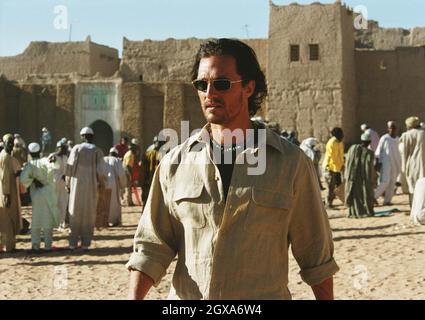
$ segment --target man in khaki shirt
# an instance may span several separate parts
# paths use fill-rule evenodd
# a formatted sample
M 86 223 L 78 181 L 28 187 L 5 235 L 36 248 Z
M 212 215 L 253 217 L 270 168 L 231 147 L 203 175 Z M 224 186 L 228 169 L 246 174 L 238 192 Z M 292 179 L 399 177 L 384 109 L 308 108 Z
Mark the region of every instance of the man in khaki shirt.
M 251 48 L 237 40 L 220 39 L 207 41 L 199 48 L 192 72 L 193 84 L 197 90 L 207 125 L 197 134 L 191 137 L 165 155 L 154 176 L 149 196 L 135 236 L 133 253 L 126 267 L 130 270 L 129 299 L 143 299 L 152 285 L 158 285 L 174 257 L 178 256 L 169 297 L 175 299 L 291 299 L 288 287 L 288 252 L 289 244 L 300 267 L 303 280 L 311 286 L 317 299 L 333 299 L 333 275 L 339 270 L 333 258 L 333 243 L 327 215 L 322 203 L 313 165 L 301 150 L 259 124 L 250 121 L 250 117 L 256 113 L 267 93 L 264 75 Z

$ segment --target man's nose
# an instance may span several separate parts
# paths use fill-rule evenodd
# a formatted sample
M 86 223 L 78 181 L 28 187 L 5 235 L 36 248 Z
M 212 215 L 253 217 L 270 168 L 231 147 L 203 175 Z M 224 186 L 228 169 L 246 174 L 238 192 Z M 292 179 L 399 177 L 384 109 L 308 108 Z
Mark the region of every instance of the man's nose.
M 206 97 L 211 97 L 217 94 L 217 91 L 214 86 L 212 82 L 210 82 L 212 81 L 208 82 L 206 91 L 205 94 L 206 92 Z

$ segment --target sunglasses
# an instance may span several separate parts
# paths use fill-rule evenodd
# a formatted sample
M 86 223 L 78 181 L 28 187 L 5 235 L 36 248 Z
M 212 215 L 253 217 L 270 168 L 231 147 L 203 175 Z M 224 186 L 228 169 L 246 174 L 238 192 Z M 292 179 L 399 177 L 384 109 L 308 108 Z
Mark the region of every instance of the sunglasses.
M 217 79 L 213 80 L 196 80 L 192 81 L 193 86 L 198 90 L 203 92 L 207 92 L 208 84 L 211 82 L 215 90 L 220 91 L 226 91 L 230 89 L 232 84 L 234 83 L 238 83 L 243 81 L 245 80 L 240 80 L 232 81 L 228 79 Z

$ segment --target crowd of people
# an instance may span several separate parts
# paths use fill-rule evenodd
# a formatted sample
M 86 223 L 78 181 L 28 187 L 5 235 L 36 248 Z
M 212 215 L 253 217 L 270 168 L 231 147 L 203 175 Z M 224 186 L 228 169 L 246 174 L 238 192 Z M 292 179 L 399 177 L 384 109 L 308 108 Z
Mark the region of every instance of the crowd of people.
M 161 142 L 155 136 L 154 143 L 145 153 L 141 152 L 138 140 L 123 136 L 118 144 L 111 148 L 108 155 L 104 156 L 103 152 L 93 144 L 94 131 L 88 126 L 80 131 L 82 142 L 74 146 L 72 141 L 64 137 L 56 143 L 56 149 L 52 149 L 52 136 L 47 128 L 43 126 L 40 142 L 32 142 L 27 145 L 20 134 L 5 134 L 0 145 L 0 251 L 13 252 L 15 248 L 16 236 L 31 231 L 31 251 L 36 253 L 53 250 L 53 230 L 69 231 L 69 249 L 74 251 L 78 248 L 89 249 L 95 228 L 115 227 L 121 225 L 121 205 L 134 205 L 133 197 L 141 206 L 146 200 L 153 173 L 161 158 L 160 146 Z M 32 205 L 31 225 L 22 215 L 22 206 Z M 40 245 L 44 239 L 44 248 Z M 142 190 L 139 197 L 138 188 Z
M 409 194 L 409 202 L 412 208 L 412 221 L 417 224 L 424 220 L 417 217 L 425 214 L 425 203 L 418 200 L 420 196 L 416 196 L 415 205 L 413 209 L 413 198 L 415 186 L 420 190 L 421 186 L 417 181 L 424 177 L 425 151 L 423 136 L 425 125 L 418 117 L 412 116 L 405 120 L 406 130 L 399 136 L 396 121 L 387 121 L 387 132 L 381 136 L 366 123 L 360 125 L 359 143 L 353 145 L 346 151 L 343 143 L 344 135 L 342 128 L 336 127 L 331 130 L 331 137 L 326 144 L 324 158 L 322 155 L 320 143 L 315 137 L 309 137 L 299 142 L 295 131 L 289 130 L 280 130 L 279 125 L 273 122 L 265 122 L 271 129 L 280 134 L 282 138 L 301 148 L 312 161 L 316 170 L 319 186 L 322 191 L 326 189 L 322 183 L 322 177 L 327 185 L 327 192 L 324 202 L 326 207 L 330 209 L 334 208 L 334 201 L 337 197 L 348 207 L 348 217 L 357 218 L 369 216 L 374 216 L 374 209 L 379 203 L 379 199 L 383 198 L 382 206 L 391 206 L 396 189 L 401 187 L 404 194 Z
M 334 199 L 338 196 L 348 208 L 348 217 L 357 218 L 375 215 L 374 209 L 383 197 L 382 206 L 391 206 L 393 197 L 397 188 L 401 187 L 403 193 L 409 194 L 409 201 L 411 208 L 411 220 L 416 224 L 425 224 L 424 216 L 425 208 L 425 203 L 422 199 L 424 191 L 420 180 L 425 177 L 425 127 L 415 115 L 405 120 L 406 130 L 398 137 L 398 127 L 395 121 L 387 121 L 387 132 L 380 137 L 377 132 L 366 124 L 362 124 L 360 128 L 359 143 L 352 145 L 344 154 L 344 134 L 342 129 L 337 127 L 331 131 L 332 136 L 327 143 L 322 167 L 328 188 L 325 204 L 328 208 L 332 208 Z M 311 144 L 314 138 L 304 140 L 301 147 L 314 162 L 314 154 L 305 145 Z M 423 191 L 416 191 L 416 195 L 414 196 L 415 188 Z M 315 156 L 320 158 L 320 154 Z
M 374 209 L 382 198 L 382 206 L 391 206 L 393 197 L 397 188 L 401 188 L 403 193 L 409 195 L 409 203 L 412 209 L 411 214 L 411 220 L 416 224 L 425 224 L 425 210 L 424 193 L 421 179 L 425 177 L 425 142 L 424 137 L 425 125 L 416 115 L 405 119 L 406 131 L 398 136 L 399 129 L 395 121 L 387 121 L 387 132 L 381 136 L 365 122 L 360 126 L 359 143 L 353 145 L 345 151 L 343 140 L 344 134 L 342 128 L 336 127 L 331 130 L 331 137 L 326 144 L 323 160 L 319 141 L 314 137 L 309 137 L 299 142 L 295 131 L 289 130 L 280 130 L 279 125 L 273 122 L 265 122 L 268 127 L 280 134 L 282 138 L 301 148 L 312 161 L 316 170 L 319 186 L 322 191 L 326 189 L 322 184 L 323 177 L 327 185 L 327 193 L 324 202 L 327 208 L 332 209 L 334 200 L 338 197 L 348 208 L 348 217 L 355 218 L 374 216 Z M 264 121 L 258 117 L 254 119 Z M 322 161 L 322 168 L 319 167 Z M 417 189 L 415 198 L 415 188 Z

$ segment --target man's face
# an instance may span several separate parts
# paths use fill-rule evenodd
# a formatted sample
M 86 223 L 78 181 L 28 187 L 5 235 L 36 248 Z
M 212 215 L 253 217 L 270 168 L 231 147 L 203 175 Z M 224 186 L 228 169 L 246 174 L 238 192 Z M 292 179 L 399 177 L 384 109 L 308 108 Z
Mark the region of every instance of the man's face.
M 5 143 L 5 151 L 10 154 L 12 152 L 14 145 L 14 140 L 11 136 L 11 138 L 7 139 Z
M 388 129 L 388 133 L 389 131 L 390 136 L 395 137 L 397 133 L 397 130 L 395 125 L 390 126 Z
M 214 88 L 214 85 L 210 82 L 205 93 L 198 90 L 198 95 L 200 99 L 202 110 L 207 121 L 210 123 L 222 125 L 228 128 L 236 128 L 249 119 L 248 104 L 248 99 L 253 93 L 255 86 L 255 82 L 251 80 L 245 87 L 241 82 L 231 84 L 231 88 L 225 91 L 220 91 Z M 236 60 L 231 56 L 209 56 L 201 59 L 198 70 L 198 79 L 211 81 L 217 79 L 228 79 L 232 81 L 243 80 L 236 70 Z

